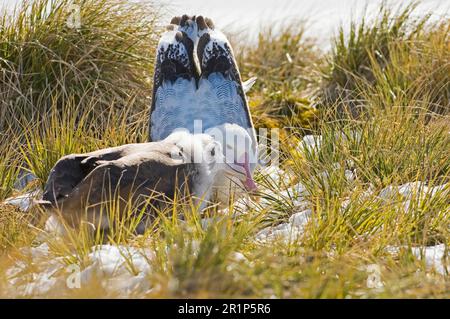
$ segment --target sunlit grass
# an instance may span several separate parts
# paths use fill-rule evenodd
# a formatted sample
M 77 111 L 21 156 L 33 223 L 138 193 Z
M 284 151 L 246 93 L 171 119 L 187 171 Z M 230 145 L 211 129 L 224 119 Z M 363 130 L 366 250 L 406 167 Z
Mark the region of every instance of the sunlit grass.
M 92 111 L 91 120 L 102 121 L 104 112 L 108 113 L 109 108 L 121 109 L 128 108 L 134 114 L 147 109 L 151 87 L 151 76 L 154 53 L 154 46 L 158 38 L 156 22 L 160 14 L 150 1 L 131 2 L 124 0 L 82 0 L 76 2 L 80 13 L 79 25 L 73 25 L 72 18 L 75 11 L 71 0 L 24 0 L 19 3 L 11 18 L 6 12 L 0 19 L 0 64 L 2 68 L 2 75 L 0 79 L 0 102 L 1 108 L 0 129 L 4 129 L 8 123 L 8 119 L 19 115 L 30 120 L 39 119 L 54 105 L 64 112 L 66 102 L 72 100 L 82 108 L 89 108 L 95 96 L 96 107 Z
M 406 99 L 402 102 L 425 100 L 424 107 L 441 114 L 448 114 L 449 108 L 449 83 L 448 79 L 449 67 L 449 24 L 446 18 L 436 22 L 430 21 L 430 14 L 425 14 L 419 18 L 414 14 L 419 2 L 414 2 L 406 6 L 402 5 L 395 7 L 384 5 L 380 6 L 379 13 L 374 21 L 369 21 L 365 18 L 352 22 L 349 31 L 341 27 L 328 57 L 328 64 L 324 67 L 321 97 L 322 103 L 318 104 L 324 108 L 334 104 L 339 104 L 338 112 L 349 113 L 354 117 L 360 116 L 371 104 L 365 103 L 367 96 L 378 95 L 380 98 L 376 105 L 387 108 L 393 104 L 399 105 L 399 100 Z
M 355 298 L 449 298 L 448 273 L 438 273 L 412 253 L 412 248 L 443 244 L 448 247 L 450 239 L 450 145 L 448 103 L 449 68 L 448 49 L 448 22 L 430 25 L 423 19 L 411 21 L 410 7 L 403 11 L 381 11 L 380 19 L 360 26 L 352 25 L 349 38 L 336 38 L 329 59 L 314 48 L 314 40 L 304 38 L 302 26 L 294 24 L 278 33 L 262 32 L 256 47 L 243 48 L 238 59 L 244 78 L 257 75 L 259 79 L 249 96 L 255 122 L 260 127 L 286 127 L 280 136 L 282 176 L 277 176 L 262 168 L 256 176 L 260 189 L 259 197 L 245 203 L 240 202 L 220 211 L 213 206 L 200 215 L 197 202 L 187 196 L 181 196 L 163 208 L 159 208 L 146 231 L 138 236 L 136 229 L 144 216 L 143 211 L 134 209 L 126 199 L 114 198 L 103 206 L 110 228 L 106 233 L 88 221 L 75 229 L 64 223 L 62 236 L 44 231 L 45 216 L 37 209 L 25 215 L 9 206 L 0 206 L 0 297 L 31 297 L 21 290 L 11 289 L 6 271 L 16 264 L 25 263 L 23 278 L 34 273 L 39 266 L 25 252 L 24 247 L 48 244 L 49 252 L 43 262 L 58 260 L 63 279 L 67 266 L 74 264 L 84 269 L 88 267 L 93 248 L 105 244 L 121 247 L 127 270 L 134 275 L 138 272 L 128 249 L 141 249 L 151 270 L 142 280 L 152 289 L 129 296 L 156 298 L 170 297 Z M 52 167 L 61 156 L 95 150 L 99 148 L 146 141 L 148 126 L 148 100 L 137 94 L 135 85 L 150 92 L 147 84 L 140 86 L 151 71 L 151 61 L 126 59 L 119 63 L 130 34 L 147 30 L 134 25 L 133 29 L 121 35 L 117 51 L 107 56 L 114 65 L 100 63 L 95 59 L 88 61 L 92 67 L 79 71 L 90 80 L 97 66 L 108 84 L 124 84 L 117 87 L 90 89 L 65 81 L 49 87 L 55 73 L 34 62 L 29 65 L 41 69 L 38 77 L 23 80 L 22 89 L 34 83 L 44 89 L 39 94 L 23 95 L 31 106 L 45 107 L 45 112 L 33 115 L 16 104 L 10 104 L 11 115 L 2 118 L 0 149 L 0 201 L 16 193 L 14 184 L 21 168 L 37 175 L 39 188 L 44 184 Z M 311 214 L 300 236 L 264 242 L 254 239 L 261 229 L 286 223 L 291 216 L 309 209 Z M 77 289 L 68 289 L 64 284 L 56 291 L 42 293 L 42 297 L 119 297 L 118 292 L 104 287 L 100 278 L 90 278 Z M 19 24 L 25 29 L 3 31 L 4 46 L 10 52 L 16 37 L 45 35 L 38 22 L 32 34 L 27 16 L 23 15 Z M 299 147 L 305 132 L 320 136 L 320 148 Z M 112 22 L 113 30 L 134 15 L 126 10 L 124 17 L 102 16 L 98 23 Z M 130 49 L 141 57 L 153 56 L 154 42 Z M 318 100 L 326 85 L 342 88 L 346 93 Z M 375 266 L 379 271 L 382 287 L 371 288 L 367 280 Z M 126 107 L 116 107 L 116 94 L 110 88 L 125 93 Z M 410 194 L 399 194 L 395 187 L 415 182 Z M 14 96 L 17 86 L 2 84 L 4 96 Z M 341 106 L 356 105 L 362 105 L 362 116 L 355 118 L 352 110 Z M 86 0 L 86 17 L 93 17 L 97 7 Z M 137 82 L 123 83 L 137 72 L 142 76 Z M 318 113 L 311 105 L 325 103 Z M 124 73 L 108 72 L 124 66 Z M 107 50 L 117 38 L 101 47 Z M 65 46 L 52 49 L 68 53 Z

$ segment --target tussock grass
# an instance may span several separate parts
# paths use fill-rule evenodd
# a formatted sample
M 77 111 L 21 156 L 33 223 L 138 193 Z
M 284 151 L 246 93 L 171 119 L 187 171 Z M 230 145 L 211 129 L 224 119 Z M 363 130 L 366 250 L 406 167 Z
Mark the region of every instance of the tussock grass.
M 66 104 L 64 114 L 59 111 L 57 104 L 53 104 L 47 112 L 47 116 L 30 123 L 23 119 L 24 123 L 20 126 L 21 138 L 24 142 L 19 145 L 19 149 L 26 165 L 39 179 L 41 184 L 45 183 L 51 169 L 62 156 L 74 153 L 90 152 L 98 149 L 132 143 L 146 142 L 148 123 L 148 110 L 135 114 L 128 108 L 116 110 L 113 106 L 105 112 L 101 124 L 91 119 L 92 112 L 99 106 L 94 96 L 88 105 L 72 101 Z M 81 107 L 84 111 L 80 112 Z
M 9 141 L 7 137 L 10 137 L 10 132 L 4 134 L 0 133 L 0 196 L 0 200 L 3 200 L 13 193 L 14 185 L 19 175 L 20 165 L 20 157 L 18 156 L 14 139 Z
M 126 108 L 138 112 L 146 109 L 149 104 L 150 81 L 153 59 L 153 48 L 158 38 L 158 34 L 155 25 L 159 13 L 150 2 L 133 3 L 123 0 L 84 0 L 78 1 L 80 19 L 78 24 L 74 14 L 78 13 L 71 0 L 41 0 L 31 1 L 25 0 L 16 8 L 12 18 L 5 14 L 0 20 L 0 64 L 2 68 L 2 75 L 0 79 L 0 93 L 1 109 L 0 130 L 13 124 L 8 119 L 21 116 L 31 120 L 42 117 L 55 104 L 62 111 L 68 102 L 74 100 L 82 108 L 89 108 L 94 95 L 97 105 L 93 112 L 99 120 L 104 118 L 99 116 L 111 107 L 118 108 Z
M 373 22 L 363 18 L 359 21 L 353 21 L 348 32 L 341 27 L 328 58 L 329 64 L 325 67 L 321 94 L 323 107 L 339 104 L 338 112 L 343 114 L 348 113 L 354 117 L 360 116 L 370 103 L 366 103 L 367 92 L 383 94 L 381 103 L 390 104 L 401 98 L 417 100 L 423 99 L 426 107 L 441 114 L 448 113 L 449 105 L 449 86 L 447 74 L 449 73 L 449 53 L 448 46 L 449 26 L 448 19 L 431 23 L 429 14 L 417 19 L 413 14 L 418 5 L 418 1 L 406 6 L 399 5 L 396 9 L 386 5 L 380 5 L 379 13 Z
M 260 31 L 256 45 L 248 47 L 238 47 L 235 51 L 239 53 L 237 58 L 240 69 L 245 78 L 256 76 L 258 79 L 253 90 L 249 92 L 250 105 L 256 127 L 275 127 L 302 126 L 305 130 L 311 127 L 315 119 L 315 110 L 312 106 L 310 98 L 319 79 L 317 69 L 323 62 L 322 55 L 314 40 L 305 36 L 305 21 L 290 21 L 281 26 L 281 30 L 277 30 L 275 26 L 268 27 Z
M 255 123 L 262 127 L 287 126 L 280 137 L 283 173 L 279 178 L 262 169 L 256 176 L 261 189 L 259 200 L 232 205 L 222 212 L 211 206 L 201 217 L 194 201 L 177 200 L 159 211 L 153 224 L 140 236 L 134 231 L 142 216 L 139 211 L 128 210 L 119 215 L 116 202 L 105 203 L 105 211 L 112 225 L 110 233 L 92 232 L 92 225 L 85 224 L 79 229 L 66 228 L 64 237 L 48 236 L 42 230 L 45 219 L 31 222 L 9 207 L 0 206 L 0 297 L 30 296 L 8 285 L 6 270 L 20 262 L 25 263 L 24 277 L 34 274 L 37 266 L 20 248 L 48 243 L 49 247 L 48 261 L 61 257 L 62 268 L 74 263 L 84 269 L 90 266 L 88 258 L 93 246 L 103 244 L 151 251 L 146 261 L 152 270 L 142 280 L 153 289 L 131 296 L 156 298 L 167 297 L 387 298 L 448 298 L 448 273 L 434 270 L 415 254 L 413 249 L 442 244 L 448 247 L 450 238 L 450 204 L 449 199 L 450 147 L 448 103 L 448 20 L 431 25 L 426 18 L 414 20 L 411 15 L 414 5 L 397 12 L 383 6 L 374 23 L 353 24 L 346 33 L 342 28 L 328 58 L 316 51 L 313 40 L 305 39 L 301 25 L 292 25 L 278 33 L 262 32 L 255 48 L 235 45 L 243 77 L 258 76 L 259 80 L 249 95 Z M 149 96 L 146 83 L 154 42 L 139 43 L 127 50 L 124 46 L 131 39 L 150 39 L 157 31 L 137 28 L 140 21 L 128 10 L 123 17 L 97 11 L 97 2 L 85 1 L 85 18 L 98 16 L 99 30 L 90 27 L 86 32 L 94 43 L 105 35 L 105 30 L 112 32 L 112 41 L 101 42 L 100 50 L 111 48 L 119 40 L 117 52 L 108 52 L 109 61 L 90 59 L 85 70 L 87 82 L 53 82 L 56 68 L 36 62 L 29 64 L 42 71 L 35 78 L 26 76 L 20 91 L 13 85 L 1 87 L 7 101 L 18 92 L 30 108 L 7 108 L 10 115 L 3 117 L 0 146 L 0 201 L 15 193 L 13 185 L 20 168 L 26 168 L 38 176 L 40 184 L 44 183 L 52 166 L 62 155 L 146 140 L 148 126 L 147 99 L 140 99 L 140 90 Z M 27 34 L 21 45 L 51 34 L 52 27 L 61 23 L 56 5 L 48 30 L 40 17 L 35 25 L 26 14 L 13 25 L 29 26 L 25 30 L 9 28 L 6 46 L 11 53 L 17 41 Z M 254 238 L 261 229 L 285 224 L 292 215 L 310 209 L 310 217 L 298 236 L 263 242 Z M 95 278 L 82 283 L 81 289 L 61 289 L 39 295 L 46 297 L 118 297 L 117 292 L 106 288 Z M 298 147 L 306 131 L 320 137 L 320 147 Z M 67 52 L 73 30 L 58 29 Z M 367 284 L 375 268 L 383 287 L 373 287 Z M 118 25 L 126 21 L 131 23 L 131 29 L 116 39 Z M 134 274 L 138 272 L 130 256 L 123 252 L 127 269 Z M 122 59 L 122 50 L 146 59 Z M 29 96 L 25 89 L 35 85 L 43 91 Z M 399 193 L 398 186 L 413 185 L 408 193 Z M 101 114 L 100 121 L 92 121 L 93 114 Z M 105 81 L 104 86 L 95 88 L 96 81 Z M 321 105 L 321 113 L 314 111 L 313 105 Z M 76 52 L 90 52 L 86 45 Z M 105 20 L 112 23 L 111 29 L 106 28 Z M 127 107 L 117 107 L 125 100 Z M 124 72 L 111 72 L 116 67 Z
M 325 123 L 321 125 L 320 132 L 322 136 L 320 150 L 306 151 L 304 162 L 294 162 L 294 170 L 309 192 L 311 201 L 320 216 L 320 223 L 313 229 L 317 236 L 308 236 L 307 242 L 321 249 L 334 244 L 338 238 L 344 246 L 372 234 L 377 234 L 381 229 L 388 230 L 385 235 L 391 240 L 411 242 L 419 244 L 435 242 L 436 237 L 440 243 L 448 241 L 448 185 L 432 197 L 429 193 L 424 196 L 420 194 L 425 186 L 429 188 L 448 183 L 449 172 L 448 150 L 449 146 L 448 127 L 448 118 L 445 128 L 435 125 L 427 126 L 424 116 L 418 119 L 415 112 L 410 109 L 393 108 L 366 121 L 350 121 L 344 128 L 340 121 L 338 130 L 334 124 Z M 387 188 L 417 181 L 422 182 L 422 186 L 413 191 L 410 201 L 409 207 L 406 211 L 401 196 L 393 195 L 391 203 L 380 195 Z M 392 223 L 399 226 L 398 222 L 402 222 L 401 227 L 385 228 Z M 346 175 L 353 172 L 351 179 Z
M 0 217 L 0 248 L 2 252 L 6 250 L 10 249 L 14 247 L 18 247 L 28 245 L 31 243 L 31 237 L 29 231 L 30 231 L 28 226 L 31 221 L 32 217 L 24 215 L 20 210 L 13 206 L 9 205 L 1 204 L 0 207 L 1 214 Z

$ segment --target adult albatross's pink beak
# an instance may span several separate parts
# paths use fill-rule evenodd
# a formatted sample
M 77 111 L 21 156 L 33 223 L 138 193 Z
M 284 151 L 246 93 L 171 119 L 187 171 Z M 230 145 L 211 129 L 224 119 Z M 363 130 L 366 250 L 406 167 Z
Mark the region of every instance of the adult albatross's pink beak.
M 239 163 L 235 163 L 235 164 L 244 168 L 246 179 L 243 183 L 247 191 L 252 192 L 256 191 L 258 187 L 253 179 L 250 169 L 248 153 L 246 152 L 244 155 L 244 159 L 242 162 L 242 157 Z

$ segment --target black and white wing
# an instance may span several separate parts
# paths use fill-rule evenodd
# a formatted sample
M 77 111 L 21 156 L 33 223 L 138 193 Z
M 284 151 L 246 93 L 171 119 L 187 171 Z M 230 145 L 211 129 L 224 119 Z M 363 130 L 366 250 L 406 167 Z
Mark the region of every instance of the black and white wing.
M 212 127 L 227 123 L 236 124 L 247 129 L 254 127 L 251 119 L 243 84 L 237 66 L 232 48 L 225 35 L 220 31 L 214 28 L 210 21 L 205 21 L 202 17 L 198 17 L 197 20 L 199 38 L 197 49 L 197 54 L 201 71 L 201 75 L 198 86 L 198 94 L 199 103 L 210 113 L 209 118 L 205 124 L 206 129 Z
M 231 46 L 223 33 L 215 29 L 211 21 L 200 16 L 190 18 L 183 16 L 179 25 L 174 26 L 174 30 L 168 31 L 162 36 L 158 48 L 153 99 L 151 113 L 150 135 L 153 141 L 163 139 L 175 130 L 181 128 L 186 129 L 192 133 L 201 133 L 211 128 L 227 123 L 236 124 L 251 131 L 256 146 L 256 138 L 246 98 L 244 89 Z
M 174 18 L 171 22 L 170 29 L 163 34 L 158 44 L 154 78 L 152 103 L 150 115 L 150 140 L 157 141 L 164 139 L 177 128 L 187 128 L 184 112 L 189 112 L 190 108 L 195 104 L 195 94 L 198 78 L 193 55 L 195 42 L 197 37 L 197 27 L 194 20 L 185 15 L 181 18 Z

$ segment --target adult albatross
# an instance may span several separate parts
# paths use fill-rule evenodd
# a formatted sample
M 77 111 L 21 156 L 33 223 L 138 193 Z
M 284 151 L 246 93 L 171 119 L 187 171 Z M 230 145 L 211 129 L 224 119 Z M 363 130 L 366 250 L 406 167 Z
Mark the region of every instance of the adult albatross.
M 231 164 L 241 164 L 242 168 L 241 172 L 246 175 L 247 181 L 243 186 L 249 191 L 255 190 L 256 186 L 253 182 L 252 175 L 257 163 L 257 140 L 245 94 L 245 89 L 239 73 L 231 46 L 224 34 L 215 28 L 211 20 L 200 16 L 195 17 L 184 16 L 172 18 L 171 24 L 166 32 L 162 35 L 158 46 L 154 77 L 154 82 L 150 124 L 150 140 L 155 141 L 162 140 L 174 131 L 180 128 L 186 129 L 192 133 L 206 133 L 211 135 L 222 144 L 223 151 L 229 154 L 224 154 Z M 227 203 L 229 199 L 232 186 L 237 186 L 224 174 L 218 174 L 214 183 L 217 197 L 220 202 Z M 238 132 L 245 129 L 247 135 L 242 142 L 236 142 L 236 136 L 229 132 Z
M 60 214 L 68 224 L 76 228 L 83 219 L 102 229 L 109 229 L 110 221 L 107 212 L 114 205 L 119 214 L 136 209 L 146 212 L 141 229 L 144 229 L 161 207 L 171 203 L 178 188 L 182 195 L 186 193 L 201 201 L 200 208 L 204 208 L 211 194 L 211 188 L 215 175 L 219 172 L 236 176 L 245 182 L 245 177 L 234 168 L 228 165 L 223 158 L 221 146 L 211 135 L 201 134 L 194 135 L 185 131 L 171 133 L 164 141 L 136 144 L 129 144 L 82 154 L 74 154 L 62 157 L 52 169 L 46 183 L 42 200 L 38 202 L 51 212 Z

